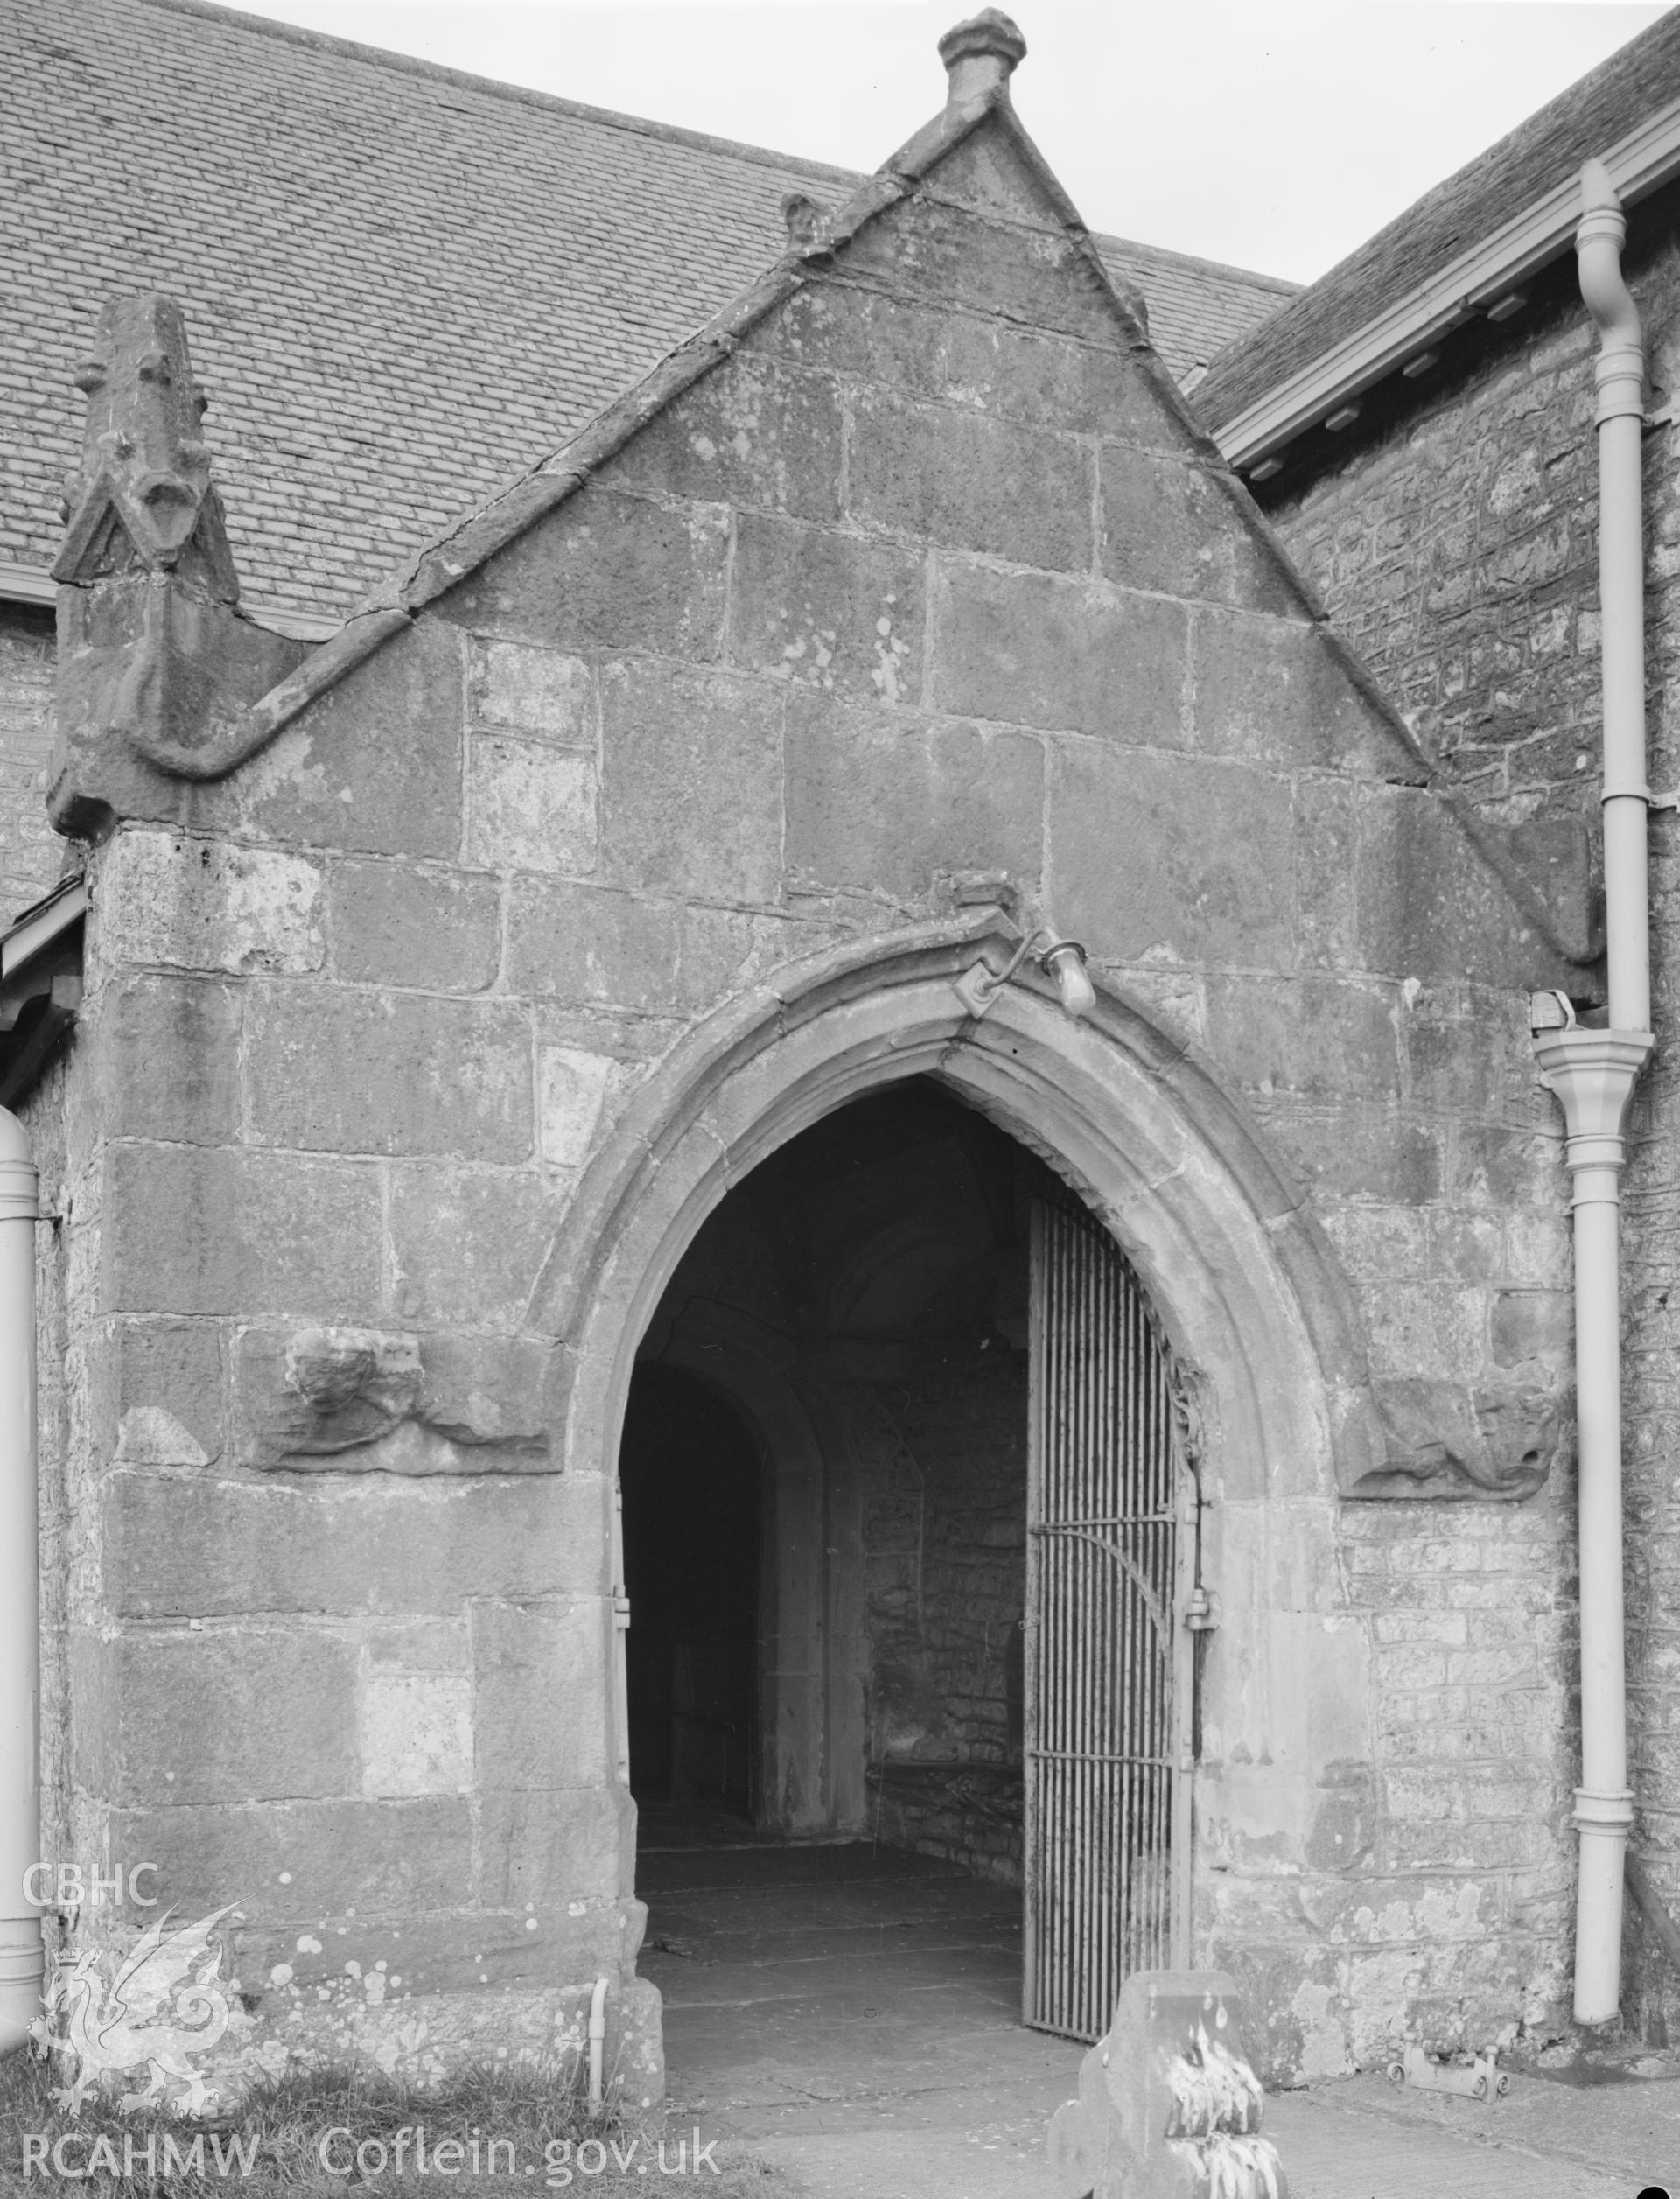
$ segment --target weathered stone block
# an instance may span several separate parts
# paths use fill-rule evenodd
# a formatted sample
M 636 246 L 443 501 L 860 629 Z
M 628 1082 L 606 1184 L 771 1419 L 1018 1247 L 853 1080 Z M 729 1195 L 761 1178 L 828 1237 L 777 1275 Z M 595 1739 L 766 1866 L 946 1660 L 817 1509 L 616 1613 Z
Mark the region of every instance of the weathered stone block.
M 500 960 L 500 898 L 494 880 L 454 869 L 435 869 L 411 864 L 346 858 L 332 864 L 328 877 L 328 920 L 333 970 L 340 979 L 447 991 L 476 992 L 493 984 Z
M 602 1482 L 581 1476 L 414 1483 L 374 1477 L 354 1485 L 192 1481 L 141 1474 L 115 1476 L 107 1502 L 102 1549 L 111 1609 L 122 1614 L 155 1619 L 246 1614 L 451 1614 L 475 1596 L 601 1593 L 607 1565 L 607 1523 Z
M 1501 1279 L 1504 1265 L 1504 1233 L 1499 1219 L 1488 1215 L 1460 1215 L 1443 1211 L 1432 1218 L 1436 1267 L 1450 1278 L 1466 1283 L 1490 1283 Z
M 458 854 L 461 833 L 461 740 L 466 673 L 462 637 L 447 620 L 425 614 L 310 705 L 262 753 L 225 781 L 194 789 L 194 817 L 214 824 L 229 819 L 278 842 L 360 851 L 452 858 Z
M 465 1617 L 416 1617 L 406 1615 L 367 1627 L 360 1632 L 364 1673 L 466 1674 L 470 1668 L 470 1649 Z
M 948 317 L 941 312 L 850 282 L 834 270 L 825 274 L 808 268 L 802 288 L 745 337 L 743 349 L 784 360 L 794 366 L 817 365 L 850 381 L 860 379 L 932 396 L 947 395 L 944 361 Z
M 1208 607 L 1197 615 L 1193 648 L 1194 718 L 1196 744 L 1201 749 L 1267 762 L 1356 773 L 1395 782 L 1423 783 L 1427 768 L 1355 689 L 1318 629 L 1294 617 L 1256 617 Z
M 727 900 L 768 901 L 778 896 L 781 852 L 781 695 L 776 689 L 734 676 L 633 661 L 608 665 L 602 674 L 604 865 L 608 879 L 626 886 Z
M 100 998 L 91 1052 L 94 1091 L 87 1096 L 98 1134 L 212 1145 L 237 1142 L 241 1109 L 239 1069 L 243 990 L 231 984 L 166 976 L 127 978 L 108 986 Z
M 1086 572 L 1092 564 L 1088 454 L 1074 438 L 956 407 L 917 402 L 885 390 L 867 388 L 856 396 L 848 472 L 848 508 L 853 518 L 951 548 L 989 553 L 1051 571 Z
M 532 1153 L 534 1117 L 528 1025 L 522 1008 L 510 1005 L 388 992 L 374 993 L 319 984 L 306 990 L 266 987 L 253 998 L 247 1018 L 252 1138 L 293 1148 L 381 1153 L 454 1153 L 484 1161 L 518 1162 Z
M 1324 1226 L 1351 1274 L 1361 1282 L 1394 1279 L 1424 1282 L 1433 1271 L 1429 1214 L 1404 1206 L 1367 1204 L 1350 1205 L 1325 1203 Z
M 437 614 L 482 634 L 543 643 L 564 650 L 643 648 L 690 662 L 716 661 L 721 646 L 730 517 L 719 506 L 665 508 L 592 482 L 436 602 Z
M 612 890 L 524 878 L 514 879 L 509 892 L 507 983 L 524 997 L 612 1007 L 638 1014 L 671 1014 L 714 998 L 746 965 L 753 946 L 750 925 L 733 914 Z
M 382 1227 L 378 1181 L 371 1168 L 307 1156 L 135 1144 L 114 1147 L 106 1157 L 102 1297 L 107 1310 L 185 1313 L 293 1314 L 320 1320 L 363 1318 L 381 1302 Z
M 1472 848 L 1461 829 L 1436 797 L 1424 789 L 1368 787 L 1361 790 L 1358 862 L 1361 953 L 1368 969 L 1404 977 L 1474 977 L 1483 984 L 1528 989 L 1567 981 L 1567 971 L 1514 907 L 1505 889 Z
M 1452 1142 L 1451 1171 L 1446 1187 L 1454 1202 L 1486 1204 L 1508 1210 L 1555 1208 L 1567 1199 L 1567 1184 L 1562 1166 L 1562 1130 L 1530 1132 L 1513 1128 L 1460 1125 Z
M 428 1797 L 378 1803 L 360 1800 L 286 1801 L 230 1806 L 162 1807 L 112 1813 L 113 1853 L 155 1861 L 156 1879 L 141 1881 L 161 1902 L 190 1916 L 205 1915 L 235 1898 L 249 1926 L 277 1925 L 300 1932 L 348 1908 L 361 1915 L 430 1912 L 460 1901 L 472 1880 L 472 1831 L 469 1805 L 464 1799 Z M 259 1992 L 269 1981 L 262 1975 L 241 1981 Z
M 1053 239 L 1066 235 L 1061 213 L 1039 178 L 1027 168 L 1015 143 L 993 124 L 972 131 L 942 158 L 920 187 L 929 198 L 1042 232 Z
M 1016 326 L 1009 321 L 956 315 L 946 319 L 945 394 L 1011 417 L 1040 423 L 1068 433 L 1118 438 L 1154 449 L 1178 452 L 1185 446 L 1190 431 L 1172 410 L 1170 396 L 1115 331 L 1110 342 L 1100 345 Z
M 842 708 L 816 697 L 790 699 L 787 749 L 787 855 L 790 873 L 802 883 L 892 893 L 909 900 L 929 893 L 936 871 L 968 868 L 1004 871 L 1018 886 L 1031 890 L 1038 882 L 1042 840 L 1044 761 L 1040 740 L 1010 728 L 928 720 L 903 712 Z
M 362 1791 L 370 1797 L 458 1794 L 471 1788 L 472 1761 L 471 1680 L 466 1674 L 362 1671 L 356 1705 Z
M 1514 1367 L 1535 1358 L 1568 1363 L 1573 1340 L 1573 1292 L 1566 1287 L 1549 1290 L 1505 1290 L 1494 1295 L 1492 1312 L 1492 1349 L 1494 1360 L 1502 1367 Z
M 1509 1042 L 1490 1048 L 1485 1042 L 1488 1021 L 1488 1009 L 1479 1001 L 1468 1013 L 1462 989 L 1452 984 L 1418 990 L 1402 1027 L 1411 1085 L 1420 1104 L 1432 1112 L 1454 1115 L 1474 1121 L 1530 1119 L 1537 1131 L 1562 1122 L 1552 1098 L 1541 1089 L 1525 1033 L 1512 1033 Z
M 262 848 L 234 847 L 175 834 L 128 829 L 118 832 L 99 860 L 98 949 L 104 956 L 136 963 L 168 963 L 206 970 L 302 972 L 319 969 L 325 958 L 322 865 L 308 858 Z
M 1153 379 L 1125 347 L 1116 327 L 1101 345 L 1022 326 L 999 316 L 942 311 L 907 298 L 855 286 L 838 277 L 812 281 L 748 341 L 796 361 L 808 357 L 850 377 L 1073 434 L 1103 434 L 1175 452 L 1184 446 L 1187 431 Z
M 220 1333 L 211 1320 L 124 1320 L 110 1323 L 90 1362 L 95 1403 L 95 1439 L 100 1457 L 137 1467 L 212 1464 L 223 1454 L 226 1414 Z
M 936 599 L 933 699 L 938 707 L 956 714 L 1096 735 L 1116 743 L 1160 747 L 1183 745 L 1187 622 L 1182 607 L 1144 597 L 1122 594 L 1100 584 L 1035 578 L 942 561 Z
M 508 737 L 479 735 L 469 744 L 467 859 L 487 867 L 587 875 L 595 870 L 598 840 L 598 791 L 595 755 Z
M 616 1783 L 564 1791 L 494 1791 L 484 1796 L 481 1810 L 481 1898 L 488 1906 L 509 1908 L 552 1899 L 556 1893 L 620 1892 L 633 1884 L 635 1851 L 635 1809 L 626 1789 Z
M 473 645 L 469 690 L 472 715 L 479 725 L 510 728 L 566 746 L 594 748 L 599 728 L 592 669 L 584 660 L 557 649 L 486 640 Z
M 472 1611 L 477 1783 L 486 1791 L 586 1788 L 600 1784 L 606 1775 L 611 1698 L 607 1682 L 606 1646 L 612 1618 L 604 1599 L 530 1605 L 487 1601 Z
M 1264 1124 L 1281 1154 L 1294 1166 L 1301 1180 L 1324 1196 L 1378 1200 L 1392 1203 L 1421 1204 L 1441 1196 L 1447 1180 L 1445 1133 L 1439 1124 L 1409 1119 L 1398 1103 L 1280 1093 L 1270 1095 L 1247 1095 L 1253 1114 Z
M 1354 786 L 1348 781 L 1302 776 L 1295 783 L 1297 844 L 1311 857 L 1298 866 L 1298 934 L 1302 963 L 1333 968 L 1360 967 L 1356 869 L 1357 816 Z
M 813 520 L 830 520 L 839 515 L 842 435 L 839 393 L 830 374 L 802 372 L 772 358 L 748 353 L 711 371 L 676 398 L 616 456 L 610 469 L 613 484 L 696 500 L 779 511 Z
M 388 1208 L 397 1309 L 406 1321 L 518 1328 L 559 1220 L 560 1201 L 536 1175 L 473 1173 L 424 1168 L 393 1172 Z
M 628 1066 L 609 1057 L 571 1047 L 550 1046 L 541 1047 L 538 1059 L 540 1138 L 543 1158 L 553 1166 L 581 1167 L 592 1150 L 609 1096 L 629 1082 Z
M 731 578 L 729 632 L 731 661 L 746 670 L 851 697 L 914 704 L 920 697 L 924 618 L 921 555 L 914 550 L 749 513 L 740 519 Z
M 918 194 L 864 227 L 846 246 L 846 274 L 920 299 L 962 304 L 1035 327 L 1084 336 L 1097 344 L 1110 343 L 1125 333 L 1074 242 L 1066 233 L 1032 232 Z
M 1245 525 L 1242 508 L 1226 485 L 1210 477 L 1206 462 L 1189 456 L 1166 457 L 1120 443 L 1103 444 L 1099 452 L 1102 571 L 1119 585 L 1191 599 L 1207 599 L 1298 619 L 1306 615 L 1299 592 L 1256 528 Z
M 1295 857 L 1291 791 L 1286 782 L 1248 767 L 1158 754 L 1121 753 L 1097 744 L 1064 741 L 1054 745 L 1047 839 L 1050 872 L 1056 884 L 1058 921 L 1104 960 L 1257 963 L 1287 971 L 1294 961 Z
M 117 1723 L 107 1798 L 118 1802 L 183 1804 L 328 1797 L 356 1791 L 354 1651 L 346 1641 L 312 1629 L 238 1625 L 186 1636 L 150 1635 L 119 1638 L 109 1645 L 107 1670 Z
M 1207 981 L 1207 1045 L 1223 1070 L 1242 1083 L 1334 1094 L 1359 1092 L 1375 1098 L 1395 1097 L 1399 1092 L 1400 1059 L 1396 1027 L 1397 990 L 1319 977 L 1280 981 L 1264 977 L 1210 976 Z
M 426 2004 L 422 1996 L 479 1992 L 501 1994 L 578 1980 L 585 1985 L 601 1972 L 615 1979 L 625 1966 L 626 1903 L 556 1900 L 535 1915 L 486 1914 L 467 1906 L 464 1887 L 443 1915 L 368 1919 L 360 1915 L 312 1932 L 241 1929 L 233 1936 L 234 1961 L 278 2009 L 290 2003 L 331 2026 L 334 2014 L 352 2018 L 348 2044 L 366 2046 L 365 2013 L 397 2002 L 410 2022 Z

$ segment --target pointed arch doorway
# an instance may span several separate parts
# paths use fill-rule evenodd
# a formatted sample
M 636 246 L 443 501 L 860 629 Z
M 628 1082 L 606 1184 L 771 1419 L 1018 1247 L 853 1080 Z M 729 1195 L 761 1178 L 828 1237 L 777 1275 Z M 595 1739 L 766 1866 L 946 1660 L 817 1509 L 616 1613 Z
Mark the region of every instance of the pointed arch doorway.
M 1025 969 L 976 1026 L 956 988 L 982 951 L 1002 968 L 1019 937 L 996 913 L 939 920 L 895 935 L 830 946 L 705 1015 L 640 1082 L 578 1186 L 529 1308 L 533 1329 L 561 1341 L 557 1464 L 598 1499 L 602 1649 L 609 1647 L 624 1572 L 611 1498 L 629 1387 L 662 1298 L 706 1221 L 772 1154 L 850 1103 L 909 1078 L 930 1078 L 1051 1167 L 1124 1249 L 1191 1387 L 1202 1491 L 1202 1571 L 1222 1616 L 1197 1648 L 1200 1717 L 1222 1751 L 1194 1775 L 1210 1812 L 1287 1835 L 1304 1805 L 1304 1764 L 1265 1756 L 1271 1723 L 1300 1712 L 1296 1627 L 1277 1625 L 1269 1583 L 1280 1564 L 1322 1576 L 1326 1524 L 1338 1493 L 1358 1490 L 1384 1456 L 1354 1299 L 1300 1186 L 1204 1057 L 1137 1000 L 1104 987 L 1083 1022 L 1063 1014 L 1052 988 Z M 815 1456 L 822 1437 L 756 1338 L 746 1353 L 762 1376 L 752 1417 L 779 1418 L 778 1460 Z M 794 1645 L 775 1661 L 777 1714 L 802 1691 L 836 1686 L 860 1719 L 863 1690 L 829 1632 L 822 1660 Z M 837 1754 L 794 1760 L 784 1822 L 822 1833 Z M 598 1702 L 609 1784 L 629 1803 L 626 1706 L 608 1658 Z M 778 1536 L 772 1548 L 819 1548 L 818 1477 L 794 1466 L 778 1467 L 779 1518 L 806 1506 L 808 1537 Z M 1363 1668 L 1344 1655 L 1327 1663 L 1339 1731 L 1361 1732 L 1369 1712 Z M 1218 1951 L 1217 1923 L 1193 1886 L 1191 1960 Z M 616 1892 L 626 1902 L 640 1891 L 634 1852 L 620 1849 Z
M 970 1878 L 999 1950 L 998 1893 L 1017 1903 L 1018 2009 L 1027 2026 L 1087 2040 L 1105 2027 L 1125 1973 L 1188 1960 L 1193 1666 L 1187 1626 L 1200 1515 L 1167 1344 L 1140 1281 L 1110 1234 L 1043 1161 L 931 1079 L 917 1076 L 858 1097 L 792 1138 L 735 1187 L 695 1236 L 641 1339 L 619 1457 L 630 1621 L 623 1659 L 631 1784 L 640 1810 L 642 1883 L 777 1886 L 788 1872 L 833 1870 L 878 1887 L 883 1919 L 928 1895 L 922 1874 Z M 962 1919 L 961 1890 L 945 1888 L 943 1915 Z

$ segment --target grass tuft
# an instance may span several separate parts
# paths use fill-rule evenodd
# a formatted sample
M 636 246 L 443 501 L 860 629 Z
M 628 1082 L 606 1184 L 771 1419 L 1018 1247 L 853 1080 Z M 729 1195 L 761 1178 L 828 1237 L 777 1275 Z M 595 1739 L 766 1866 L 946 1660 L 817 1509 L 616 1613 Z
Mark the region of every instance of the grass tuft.
M 469 2199 L 560 2189 L 603 2193 L 705 2191 L 723 2199 L 791 2199 L 794 2187 L 766 2167 L 719 2144 L 710 2164 L 675 2173 L 678 2145 L 690 2141 L 694 2118 L 628 2121 L 612 2103 L 592 2111 L 584 2095 L 577 2056 L 549 2068 L 488 2063 L 470 2068 L 436 2087 L 421 2086 L 360 2065 L 304 2067 L 248 2087 L 237 2109 L 191 2123 L 158 2110 L 121 2114 L 113 2101 L 92 2093 L 74 2121 L 53 2103 L 52 2069 L 25 2051 L 0 2059 L 0 2194 L 79 2193 L 98 2199 L 224 2199 L 232 2192 L 327 2199 L 327 2195 L 467 2195 Z M 452 2141 L 463 2148 L 452 2168 L 434 2167 L 436 2148 Z M 338 2174 L 323 2165 L 322 2139 L 332 2130 L 349 2131 L 331 2150 Z M 416 2173 L 413 2132 L 424 2129 L 428 2173 Z M 409 2131 L 402 2171 L 393 2166 L 396 2136 Z M 62 2139 L 66 2175 L 56 2172 L 52 2149 Z

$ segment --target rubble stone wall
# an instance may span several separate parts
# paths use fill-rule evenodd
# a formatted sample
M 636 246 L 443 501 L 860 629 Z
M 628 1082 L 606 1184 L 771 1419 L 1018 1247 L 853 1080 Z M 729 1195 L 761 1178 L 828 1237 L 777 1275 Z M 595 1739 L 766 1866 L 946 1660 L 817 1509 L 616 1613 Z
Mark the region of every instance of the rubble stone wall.
M 1274 515 L 1289 545 L 1426 743 L 1494 817 L 1569 814 L 1587 823 L 1596 865 L 1600 732 L 1593 331 L 1567 270 L 1486 360 L 1317 479 Z M 1657 1047 L 1631 1108 L 1630 1164 L 1623 1190 L 1628 1649 L 1636 1845 L 1671 1910 L 1680 1906 L 1680 1762 L 1672 1744 L 1680 1670 L 1679 1392 L 1671 1376 L 1680 1332 L 1675 1294 L 1676 1204 L 1672 1153 L 1680 1137 L 1680 1068 L 1667 1039 L 1680 1009 L 1680 855 L 1674 824 L 1659 810 L 1651 823 L 1653 996 Z M 1410 1599 L 1418 1635 L 1407 1659 L 1432 1678 L 1399 1694 L 1378 1684 L 1389 1715 L 1418 1714 L 1411 1748 L 1434 1758 L 1436 1779 L 1461 1747 L 1498 1785 L 1502 1808 L 1530 1810 L 1529 1833 L 1510 1833 L 1509 1852 L 1544 1845 L 1539 1825 L 1564 1826 L 1579 1749 L 1565 1701 L 1575 1679 L 1573 1515 L 1568 1479 L 1556 1475 L 1546 1500 L 1452 1554 L 1451 1570 L 1420 1579 Z M 1650 785 L 1661 793 L 1680 779 L 1680 476 L 1669 410 L 1680 387 L 1680 266 L 1671 193 L 1633 212 L 1625 263 L 1647 344 L 1647 645 Z M 1672 2036 L 1680 2020 L 1680 1985 L 1632 1903 L 1627 1929 L 1628 2010 L 1653 2037 Z M 1542 1933 L 1561 1929 L 1573 1897 L 1571 1831 L 1522 1903 Z M 1534 1278 L 1564 1278 L 1562 1222 L 1523 1231 L 1522 1265 Z M 1396 1593 L 1402 1552 L 1387 1544 L 1362 1556 Z M 1469 1797 L 1444 1791 L 1439 1840 Z M 1519 1317 L 1553 1325 L 1564 1310 L 1534 1299 Z M 1486 1692 L 1466 1702 L 1458 1670 L 1478 1671 Z M 1425 1528 L 1420 1565 L 1433 1568 L 1440 1545 Z
M 4 922 L 49 891 L 59 877 L 64 846 L 47 823 L 45 805 L 46 773 L 52 743 L 55 646 L 52 610 L 0 601 L 0 922 Z
M 871 1774 L 878 1790 L 881 1837 L 1008 1883 L 1019 1883 L 1022 1855 L 1020 1636 L 1026 1582 L 1027 1376 L 1026 1354 L 1010 1353 L 998 1339 L 992 1350 L 956 1374 L 929 1369 L 894 1401 L 902 1451 L 893 1462 L 877 1468 L 864 1503 L 872 1666 Z

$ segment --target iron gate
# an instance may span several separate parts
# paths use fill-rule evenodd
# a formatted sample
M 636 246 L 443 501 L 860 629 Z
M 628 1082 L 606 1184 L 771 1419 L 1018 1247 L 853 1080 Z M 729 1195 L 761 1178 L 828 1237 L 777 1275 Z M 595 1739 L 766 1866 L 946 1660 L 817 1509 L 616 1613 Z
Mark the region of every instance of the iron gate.
M 1029 2026 L 1088 2041 L 1107 2029 L 1124 1978 L 1135 1969 L 1187 1965 L 1194 1637 L 1186 1623 L 1196 1573 L 1200 1500 L 1175 1407 L 1172 1364 L 1136 1274 L 1101 1224 L 1071 1201 L 1035 1202 L 1032 1225 L 1032 1431 L 1029 1467 L 1025 1714 L 1026 1802 L 1024 2021 Z

